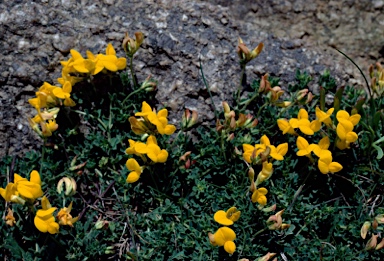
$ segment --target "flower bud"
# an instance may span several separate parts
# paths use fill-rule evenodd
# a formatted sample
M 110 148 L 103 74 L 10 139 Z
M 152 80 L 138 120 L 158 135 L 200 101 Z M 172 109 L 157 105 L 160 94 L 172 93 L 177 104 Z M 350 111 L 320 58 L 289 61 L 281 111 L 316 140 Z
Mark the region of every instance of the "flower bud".
M 380 224 L 384 224 L 384 214 L 380 214 L 376 216 L 375 215 L 375 220 Z
M 99 230 L 102 229 L 107 229 L 109 226 L 109 221 L 103 220 L 98 220 L 95 224 L 95 229 Z
M 377 245 L 377 241 L 378 235 L 374 235 L 374 233 L 367 243 L 365 247 L 365 250 L 371 250 L 375 249 Z
M 14 217 L 13 212 L 10 208 L 8 208 L 8 212 L 6 216 L 5 215 L 6 224 L 12 227 L 13 226 L 16 224 L 16 221 Z
M 377 220 L 374 219 L 372 223 L 372 229 L 375 230 L 376 230 L 379 224 L 378 224 Z
M 122 46 L 124 49 L 127 55 L 127 56 L 132 57 L 138 50 L 143 42 L 144 38 L 143 34 L 140 32 L 135 32 L 135 34 L 136 40 L 129 37 L 128 33 L 125 34 L 125 38 L 123 40 Z
M 140 89 L 144 89 L 146 92 L 150 92 L 155 90 L 157 86 L 157 82 L 151 79 L 151 75 L 149 75 L 141 85 Z
M 63 193 L 67 196 L 72 196 L 76 193 L 77 187 L 77 185 L 74 179 L 72 178 L 64 177 L 58 181 L 57 190 L 58 194 L 60 194 L 62 193 L 64 188 L 62 187 L 65 187 L 65 192 Z
M 182 128 L 184 129 L 188 129 L 197 124 L 198 119 L 198 115 L 197 111 L 193 110 L 186 109 L 183 114 L 182 117 Z
M 268 261 L 268 260 L 276 255 L 276 253 L 269 253 L 269 251 L 266 255 L 255 260 L 258 261 Z
M 366 237 L 367 233 L 371 226 L 371 222 L 367 221 L 366 221 L 361 228 L 361 236 L 364 240 Z
M 269 207 L 266 207 L 262 209 L 263 212 L 268 213 L 276 210 L 277 205 L 275 204 Z
M 384 237 L 379 244 L 378 243 L 375 249 L 376 250 L 382 249 L 384 246 Z

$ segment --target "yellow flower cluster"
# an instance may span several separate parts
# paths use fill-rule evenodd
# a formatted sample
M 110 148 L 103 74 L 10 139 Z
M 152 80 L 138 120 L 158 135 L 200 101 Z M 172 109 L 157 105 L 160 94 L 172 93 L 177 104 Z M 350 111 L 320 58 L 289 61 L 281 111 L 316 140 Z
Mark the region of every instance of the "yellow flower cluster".
M 151 108 L 149 104 L 145 100 L 142 104 L 142 111 L 135 113 L 135 116 L 141 117 L 138 119 L 132 115 L 129 119 L 130 125 L 131 123 L 131 128 L 134 133 L 138 135 L 147 134 L 153 134 L 170 135 L 174 133 L 177 128 L 173 125 L 168 124 L 168 119 L 167 121 L 168 113 L 168 109 L 163 109 L 156 113 L 156 110 Z
M 56 223 L 55 218 L 53 214 L 57 208 L 51 206 L 47 198 L 43 194 L 41 187 L 41 181 L 40 174 L 34 169 L 30 174 L 30 180 L 28 180 L 15 173 L 14 176 L 14 182 L 9 182 L 5 189 L 0 187 L 0 195 L 8 202 L 12 202 L 24 205 L 26 202 L 32 207 L 35 203 L 36 199 L 42 197 L 41 201 L 42 209 L 37 210 L 34 220 L 34 223 L 37 229 L 43 233 L 47 232 L 54 234 L 59 232 L 59 225 L 67 225 L 72 226 L 78 219 L 78 217 L 74 218 L 70 215 L 72 207 L 72 202 L 67 209 L 66 206 L 60 210 L 57 216 L 59 223 Z M 6 223 L 12 227 L 16 222 L 12 210 L 8 208 L 8 214 L 6 217 Z
M 101 54 L 95 55 L 89 51 L 87 51 L 87 59 L 83 58 L 80 53 L 73 49 L 69 50 L 72 56 L 68 61 L 62 61 L 63 68 L 61 73 L 62 77 L 56 80 L 63 86 L 61 87 L 52 85 L 46 82 L 42 85 L 36 93 L 36 97 L 29 99 L 29 103 L 36 109 L 37 113 L 35 117 L 29 119 L 29 123 L 33 130 L 38 133 L 41 137 L 50 137 L 54 131 L 58 129 L 58 126 L 55 120 L 59 111 L 60 106 L 72 107 L 77 104 L 71 99 L 72 86 L 83 79 L 85 76 L 94 75 L 106 70 L 114 72 L 124 69 L 126 66 L 126 58 L 117 58 L 116 53 L 112 45 L 108 44 L 105 55 Z
M 99 54 L 95 55 L 89 51 L 86 52 L 87 58 L 83 58 L 81 54 L 75 50 L 71 48 L 70 52 L 72 56 L 68 61 L 62 61 L 61 63 L 63 67 L 62 72 L 62 78 L 58 79 L 59 83 L 63 84 L 67 81 L 71 82 L 71 84 L 75 84 L 79 79 L 71 75 L 82 74 L 95 75 L 103 71 L 110 71 L 114 72 L 125 69 L 127 64 L 126 59 L 121 57 L 119 59 L 116 55 L 116 52 L 113 46 L 109 43 L 106 49 L 105 54 Z
M 49 232 L 50 234 L 54 234 L 59 233 L 59 229 L 60 225 L 68 225 L 72 227 L 74 223 L 78 220 L 78 217 L 74 218 L 70 214 L 72 207 L 72 201 L 67 209 L 66 206 L 60 210 L 56 216 L 60 223 L 57 223 L 55 218 L 53 214 L 57 209 L 56 207 L 52 207 L 48 199 L 44 196 L 41 200 L 42 209 L 37 210 L 34 220 L 34 224 L 39 231 L 44 233 Z
M 230 254 L 234 253 L 236 249 L 235 243 L 233 242 L 236 238 L 236 234 L 232 229 L 226 226 L 231 225 L 240 218 L 241 213 L 236 207 L 232 207 L 226 211 L 222 210 L 217 211 L 214 215 L 214 220 L 220 224 L 225 226 L 218 229 L 214 234 L 208 232 L 208 235 L 210 242 L 213 246 L 223 246 L 225 251 Z
M 157 143 L 156 136 L 150 135 L 147 139 L 146 143 L 139 142 L 133 141 L 135 140 L 129 139 L 130 147 L 126 149 L 126 154 L 133 154 L 141 157 L 145 163 L 148 161 L 145 155 L 154 163 L 165 163 L 168 157 L 168 152 L 165 150 L 160 148 Z M 127 183 L 132 183 L 136 182 L 139 178 L 144 168 L 140 166 L 136 160 L 131 158 L 126 161 L 126 167 L 131 171 L 127 178 Z
M 316 107 L 316 120 L 309 121 L 308 116 L 308 112 L 304 109 L 300 109 L 298 116 L 298 118 L 292 118 L 288 121 L 287 119 L 278 119 L 277 122 L 278 126 L 283 133 L 284 134 L 288 133 L 298 136 L 296 143 L 298 149 L 297 156 L 306 156 L 313 161 L 312 152 L 319 158 L 318 163 L 318 167 L 321 173 L 325 174 L 338 172 L 343 169 L 342 165 L 337 162 L 333 162 L 332 153 L 328 149 L 330 145 L 330 140 L 328 136 L 324 136 L 319 142 L 318 144 L 311 144 L 304 138 L 296 133 L 295 129 L 300 129 L 301 132 L 307 135 L 313 135 L 321 129 L 322 122 L 328 129 L 335 131 L 337 135 L 336 146 L 342 150 L 350 147 L 350 144 L 358 140 L 358 135 L 353 130 L 354 126 L 356 126 L 360 120 L 361 116 L 357 113 L 351 116 L 349 113 L 344 110 L 339 110 L 336 115 L 338 122 L 337 126 L 334 126 L 331 117 L 335 108 L 331 108 L 325 112 Z
M 143 135 L 144 138 L 147 137 L 146 143 L 129 139 L 129 143 L 130 147 L 126 149 L 126 154 L 132 154 L 140 157 L 145 164 L 165 163 L 168 157 L 168 153 L 165 149 L 161 149 L 158 144 L 156 137 L 154 135 L 158 134 L 165 135 L 170 135 L 174 133 L 176 129 L 175 125 L 168 124 L 168 109 L 163 109 L 158 112 L 150 107 L 149 104 L 144 101 L 142 104 L 142 111 L 135 113 L 135 116 L 141 117 L 138 119 L 132 115 L 129 119 L 130 124 L 131 122 L 131 128 L 134 133 L 139 135 Z M 126 161 L 126 166 L 130 172 L 126 180 L 129 183 L 133 183 L 137 181 L 145 167 L 146 166 L 140 166 L 136 159 L 131 158 Z M 148 163 L 148 157 L 152 161 Z
M 246 162 L 251 164 L 255 164 L 262 165 L 262 168 L 257 177 L 256 182 L 254 179 L 254 171 L 251 166 L 248 173 L 250 181 L 251 181 L 250 190 L 253 194 L 252 195 L 252 202 L 257 202 L 264 207 L 267 203 L 266 193 L 269 193 L 267 189 L 263 187 L 258 189 L 257 186 L 266 180 L 270 178 L 273 172 L 273 167 L 272 162 L 268 162 L 268 157 L 270 157 L 274 160 L 278 160 L 280 161 L 284 159 L 284 157 L 288 150 L 288 143 L 281 144 L 276 147 L 270 144 L 269 138 L 265 135 L 263 135 L 260 140 L 260 143 L 253 146 L 249 144 L 243 144 L 243 157 Z

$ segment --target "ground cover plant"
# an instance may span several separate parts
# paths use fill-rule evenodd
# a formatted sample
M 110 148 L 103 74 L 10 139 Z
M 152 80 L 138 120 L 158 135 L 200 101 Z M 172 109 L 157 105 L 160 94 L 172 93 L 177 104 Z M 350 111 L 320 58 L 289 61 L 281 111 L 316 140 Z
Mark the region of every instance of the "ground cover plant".
M 138 31 L 133 39 L 126 34 L 122 44 L 127 57 L 117 57 L 114 47 L 110 43 L 103 54 L 87 52 L 85 57 L 74 49 L 67 61 L 62 61 L 62 77 L 55 83 L 44 83 L 29 102 L 37 111 L 29 120 L 31 128 L 42 138 L 42 151 L 30 151 L 23 157 L 5 157 L 1 160 L 0 193 L 2 197 L 0 255 L 10 260 L 252 260 L 379 260 L 384 246 L 383 225 L 384 221 L 383 186 L 384 69 L 378 63 L 369 69 L 370 81 L 366 80 L 366 90 L 338 86 L 328 70 L 319 77 L 320 93 L 310 93 L 308 87 L 313 83 L 310 74 L 298 71 L 296 83 L 284 88 L 279 87 L 279 79 L 268 76 L 267 72 L 259 79 L 246 80 L 247 64 L 256 60 L 263 47 L 262 42 L 251 51 L 240 38 L 236 49 L 241 70 L 238 87 L 230 101 L 223 101 L 220 109 L 211 104 L 217 120 L 212 124 L 201 124 L 198 111 L 185 111 L 177 126 L 169 123 L 167 106 L 155 100 L 156 83 L 155 76 L 148 76 L 143 82 L 139 82 L 133 69 L 134 57 L 140 60 L 139 49 L 145 37 Z M 202 80 L 210 95 L 209 80 L 204 77 L 204 64 L 200 65 Z

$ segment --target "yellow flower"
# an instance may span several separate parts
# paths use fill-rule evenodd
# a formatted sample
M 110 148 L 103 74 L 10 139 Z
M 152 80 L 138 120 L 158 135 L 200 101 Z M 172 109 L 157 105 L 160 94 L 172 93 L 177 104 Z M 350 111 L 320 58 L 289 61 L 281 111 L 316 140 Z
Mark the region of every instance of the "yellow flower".
M 64 105 L 70 107 L 71 107 L 76 105 L 74 101 L 70 98 L 70 94 L 72 90 L 72 86 L 70 82 L 68 81 L 66 81 L 63 86 L 62 88 L 58 87 L 54 89 L 53 88 L 53 93 L 57 98 L 64 99 Z
M 265 195 L 269 192 L 268 191 L 267 189 L 263 187 L 264 188 L 255 189 L 253 192 L 252 197 L 252 201 L 253 203 L 258 202 L 259 204 L 263 206 L 267 204 L 267 199 Z
M 42 199 L 42 209 L 38 210 L 34 219 L 34 223 L 36 227 L 39 231 L 44 233 L 48 232 L 51 234 L 55 234 L 59 232 L 59 225 L 56 221 L 55 223 L 55 218 L 53 215 L 53 213 L 57 208 L 51 206 L 47 198 L 44 196 Z
M 321 122 L 322 122 L 328 126 L 332 126 L 332 122 L 330 117 L 332 114 L 334 110 L 334 108 L 330 108 L 327 112 L 323 112 L 320 108 L 316 107 L 316 111 L 315 111 L 317 119 Z
M 317 120 L 310 122 L 308 118 L 308 112 L 304 109 L 300 109 L 298 114 L 298 118 L 291 118 L 289 121 L 290 126 L 295 129 L 295 128 L 299 128 L 301 132 L 307 135 L 312 135 L 316 132 L 320 130 L 321 125 L 319 121 Z
M 332 155 L 328 155 L 319 159 L 318 163 L 318 167 L 321 173 L 326 174 L 330 173 L 329 172 L 333 173 L 338 172 L 343 169 L 342 165 L 337 162 L 332 162 Z
M 5 200 L 9 202 L 13 202 L 21 204 L 24 204 L 26 199 L 32 202 L 39 197 L 43 196 L 43 192 L 41 189 L 41 182 L 39 173 L 35 170 L 33 170 L 30 175 L 30 182 L 25 178 L 23 178 L 19 175 L 15 173 L 14 176 L 14 183 L 10 182 L 5 189 L 0 188 L 0 194 Z
M 288 149 L 288 143 L 284 143 L 279 145 L 278 144 L 277 149 L 275 146 L 271 145 L 269 147 L 271 150 L 269 154 L 270 156 L 276 160 L 283 160 L 286 153 L 287 153 Z
M 168 109 L 164 109 L 160 110 L 156 115 L 156 111 L 151 109 L 150 105 L 144 101 L 142 104 L 142 111 L 140 112 L 135 113 L 135 116 L 139 116 L 143 117 L 145 121 L 151 123 L 151 124 L 156 126 L 157 132 L 163 135 L 166 134 L 166 135 L 170 135 L 174 133 L 176 129 L 177 128 L 173 125 L 168 124 L 167 116 L 168 116 Z M 143 125 L 142 127 L 141 125 L 139 129 L 143 129 Z M 153 128 L 147 128 L 149 130 Z M 132 123 L 131 121 L 131 125 L 132 127 Z M 132 121 L 135 123 L 137 122 Z M 145 123 L 144 126 L 146 125 Z
M 147 155 L 153 162 L 158 163 L 162 163 L 166 162 L 168 156 L 168 152 L 164 149 L 159 149 L 161 148 L 157 145 L 157 141 L 155 137 L 155 136 L 152 135 L 148 137 L 147 142 Z
M 133 183 L 137 181 L 139 179 L 142 172 L 142 168 L 135 159 L 131 158 L 129 159 L 128 159 L 126 163 L 126 167 L 131 171 L 127 177 L 126 182 L 129 183 Z
M 312 151 L 316 154 L 315 155 L 319 157 L 319 158 L 327 156 L 331 153 L 328 149 L 330 145 L 330 141 L 328 136 L 326 136 L 320 140 L 318 144 L 314 144 L 313 149 Z
M 126 154 L 134 154 L 140 156 L 147 153 L 147 145 L 141 142 L 137 142 L 131 139 L 127 140 L 129 141 L 130 147 L 125 150 Z
M 61 209 L 60 210 L 56 217 L 59 221 L 59 225 L 68 225 L 72 227 L 73 227 L 73 225 L 78 219 L 78 217 L 73 218 L 71 214 L 70 213 L 72 209 L 72 201 L 68 207 L 68 208 L 65 207 Z
M 72 56 L 67 62 L 61 62 L 63 66 L 67 66 L 73 71 L 81 73 L 85 73 L 87 74 L 94 70 L 95 66 L 95 63 L 90 59 L 84 59 L 81 54 L 77 51 L 71 48 L 70 52 Z
M 353 124 L 351 121 L 344 119 L 340 118 L 336 130 L 337 135 L 340 140 L 337 144 L 337 145 L 340 149 L 349 148 L 350 144 L 354 142 L 358 139 L 358 135 L 354 132 L 353 131 Z
M 241 212 L 236 209 L 238 208 L 234 207 L 232 207 L 226 211 L 221 210 L 217 211 L 214 215 L 214 220 L 220 224 L 226 226 L 231 225 L 236 221 L 239 219 Z
M 265 135 L 263 135 L 260 139 L 260 144 L 255 144 L 255 146 L 253 146 L 249 144 L 243 144 L 243 158 L 249 163 L 251 163 L 259 154 L 263 153 L 268 149 L 271 151 L 267 154 L 269 155 L 273 158 L 277 160 L 283 160 L 283 156 L 287 153 L 288 149 L 288 143 L 284 143 L 277 146 L 277 148 L 274 146 L 270 144 L 270 142 L 269 138 Z
M 107 46 L 106 50 L 106 54 L 98 54 L 96 57 L 92 52 L 88 51 L 87 52 L 87 58 L 92 61 L 95 65 L 95 67 L 93 71 L 92 70 L 92 75 L 95 75 L 102 71 L 104 68 L 110 71 L 115 72 L 122 69 L 126 68 L 126 59 L 124 58 L 118 58 L 117 59 L 115 50 L 113 47 L 111 43 L 110 42 Z
M 268 163 L 266 160 L 264 163 L 263 161 L 262 169 L 259 173 L 256 181 L 255 186 L 257 186 L 263 182 L 264 181 L 270 178 L 273 172 L 273 167 L 272 163 Z
M 234 253 L 236 249 L 236 245 L 233 241 L 236 239 L 236 235 L 234 231 L 230 228 L 226 227 L 221 227 L 213 234 L 210 233 L 208 234 L 210 242 L 213 246 L 224 246 L 224 249 L 227 253 L 232 254 Z
M 313 150 L 315 146 L 312 144 L 310 145 L 306 139 L 300 136 L 297 139 L 297 140 L 296 144 L 299 150 L 297 152 L 297 156 L 309 156 L 310 154 Z
M 336 115 L 336 117 L 339 122 L 343 120 L 346 120 L 352 123 L 353 126 L 356 126 L 359 122 L 361 118 L 361 115 L 357 114 L 350 116 L 349 113 L 344 110 L 339 110 Z
M 294 134 L 292 135 L 296 134 L 296 133 L 292 127 L 289 123 L 287 119 L 278 119 L 277 122 L 279 128 L 283 133 L 284 134 L 288 133 L 290 134 Z

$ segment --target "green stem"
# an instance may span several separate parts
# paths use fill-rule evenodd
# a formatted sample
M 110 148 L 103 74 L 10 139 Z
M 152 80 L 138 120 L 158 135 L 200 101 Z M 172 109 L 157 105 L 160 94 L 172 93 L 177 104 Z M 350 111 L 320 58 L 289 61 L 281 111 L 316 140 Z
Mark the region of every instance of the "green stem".
M 94 119 L 96 119 L 103 127 L 105 132 L 106 131 L 108 130 L 108 126 L 106 125 L 105 124 L 101 119 L 94 116 L 90 114 L 88 114 L 82 111 L 76 110 L 72 110 L 72 111 L 82 115 L 86 115 Z
M 137 85 L 137 84 L 134 73 L 133 66 L 133 56 L 131 56 L 130 59 L 130 69 L 133 83 L 134 87 L 133 85 L 134 89 L 135 89 Z
M 41 158 L 40 168 L 39 173 L 41 177 L 42 175 L 43 166 L 45 154 L 46 141 L 46 138 L 44 138 L 43 143 Z
M 240 104 L 240 95 L 242 87 L 242 85 L 245 73 L 246 66 L 245 62 L 243 65 L 241 62 L 241 73 L 240 82 L 237 90 L 236 99 L 237 104 Z M 249 103 L 249 102 L 244 106 L 246 107 Z M 253 96 L 252 98 L 254 99 Z
M 137 89 L 129 94 L 123 101 L 122 104 L 123 104 L 133 95 L 141 91 L 143 89 L 140 88 L 138 89 Z
M 258 119 L 263 108 L 267 106 L 268 105 L 270 104 L 268 103 L 266 103 L 262 105 L 259 109 L 258 114 L 257 112 L 257 117 L 256 118 Z
M 210 90 L 209 86 L 206 81 L 205 78 L 201 62 L 201 58 L 199 56 L 200 69 L 202 76 L 203 81 L 205 86 L 206 86 L 208 92 L 212 103 L 212 107 L 213 106 L 216 119 L 217 121 L 219 118 L 218 112 L 217 110 L 213 100 L 213 97 Z

